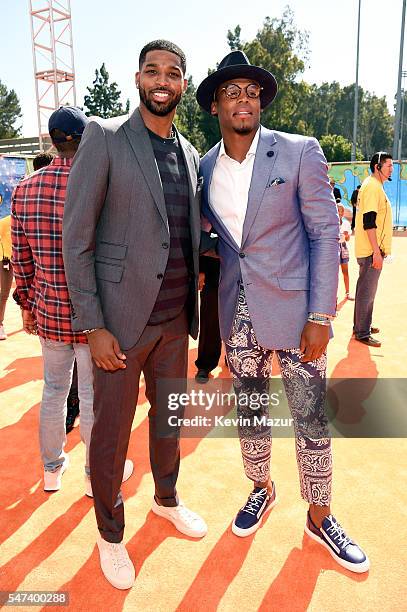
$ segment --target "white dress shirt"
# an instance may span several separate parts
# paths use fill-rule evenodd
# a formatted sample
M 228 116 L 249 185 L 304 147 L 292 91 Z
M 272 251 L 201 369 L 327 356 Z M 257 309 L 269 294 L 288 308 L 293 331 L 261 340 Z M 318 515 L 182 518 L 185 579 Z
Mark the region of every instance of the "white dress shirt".
M 215 165 L 211 182 L 209 199 L 211 207 L 217 214 L 239 247 L 241 246 L 244 221 L 246 215 L 248 196 L 252 175 L 254 163 L 260 132 L 260 127 L 256 133 L 244 160 L 240 163 L 228 156 L 225 151 L 223 139 L 222 139 L 218 156 Z

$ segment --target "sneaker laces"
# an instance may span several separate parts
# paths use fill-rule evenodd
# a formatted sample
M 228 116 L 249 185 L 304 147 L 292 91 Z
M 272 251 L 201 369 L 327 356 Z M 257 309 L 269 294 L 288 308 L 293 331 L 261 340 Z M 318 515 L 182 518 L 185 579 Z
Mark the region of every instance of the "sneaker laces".
M 352 543 L 352 539 L 348 537 L 339 523 L 338 524 L 332 516 L 328 516 L 329 520 L 330 520 L 331 524 L 326 530 L 336 543 L 343 549 L 345 549 L 347 545 Z
M 193 522 L 197 520 L 197 519 L 196 515 L 185 506 L 183 504 L 179 504 L 173 508 L 174 512 L 176 512 L 180 518 L 184 523 L 189 525 L 192 526 Z
M 129 563 L 127 552 L 124 546 L 120 544 L 116 543 L 110 543 L 109 548 L 111 554 L 110 556 L 114 564 L 116 570 L 119 570 L 124 567 L 128 567 Z
M 242 511 L 252 515 L 256 515 L 262 504 L 265 500 L 267 496 L 267 490 L 268 489 L 264 488 L 256 492 L 252 492 L 249 496 L 248 500 L 245 505 L 242 509 Z

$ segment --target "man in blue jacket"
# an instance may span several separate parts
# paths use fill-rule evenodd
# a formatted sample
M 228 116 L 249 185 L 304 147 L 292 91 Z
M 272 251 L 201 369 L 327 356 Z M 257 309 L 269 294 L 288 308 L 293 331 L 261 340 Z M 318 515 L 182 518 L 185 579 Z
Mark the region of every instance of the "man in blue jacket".
M 297 459 L 299 468 L 301 495 L 309 505 L 305 532 L 326 548 L 341 566 L 358 573 L 367 571 L 370 563 L 363 551 L 345 533 L 330 511 L 332 471 L 331 445 L 324 408 L 326 388 L 326 349 L 335 312 L 338 277 L 338 246 L 339 228 L 337 211 L 328 179 L 326 161 L 318 142 L 313 138 L 271 131 L 260 125 L 260 114 L 273 100 L 277 92 L 277 82 L 270 72 L 250 64 L 243 51 L 233 51 L 224 58 L 217 69 L 202 82 L 197 91 L 197 100 L 205 111 L 218 117 L 223 139 L 202 158 L 200 171 L 203 178 L 203 214 L 218 235 L 221 276 L 219 291 L 219 312 L 221 333 L 238 400 L 239 434 L 245 473 L 255 486 L 233 522 L 232 531 L 242 538 L 258 530 L 265 513 L 276 503 L 275 486 L 270 477 L 271 431 L 264 417 L 269 407 L 253 410 L 249 403 L 239 401 L 241 396 L 267 391 L 273 356 L 276 352 L 294 424 Z

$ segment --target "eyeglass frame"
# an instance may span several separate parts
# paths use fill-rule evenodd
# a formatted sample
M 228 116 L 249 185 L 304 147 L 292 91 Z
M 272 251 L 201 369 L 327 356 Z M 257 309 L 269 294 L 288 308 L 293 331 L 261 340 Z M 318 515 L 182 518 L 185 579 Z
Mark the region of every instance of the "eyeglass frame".
M 264 88 L 258 84 L 254 82 L 250 82 L 246 87 L 241 87 L 235 83 L 229 83 L 227 86 L 223 87 L 219 90 L 215 90 L 214 92 L 214 96 L 213 101 L 216 101 L 216 94 L 225 91 L 225 94 L 228 99 L 238 99 L 240 96 L 242 91 L 245 91 L 246 94 L 249 99 L 258 99 L 260 96 Z M 236 87 L 240 90 L 238 96 L 234 97 L 229 96 L 226 92 L 227 87 L 228 87 L 232 85 Z M 259 94 L 256 96 L 249 96 L 247 92 L 247 88 L 252 85 L 256 85 L 259 89 Z

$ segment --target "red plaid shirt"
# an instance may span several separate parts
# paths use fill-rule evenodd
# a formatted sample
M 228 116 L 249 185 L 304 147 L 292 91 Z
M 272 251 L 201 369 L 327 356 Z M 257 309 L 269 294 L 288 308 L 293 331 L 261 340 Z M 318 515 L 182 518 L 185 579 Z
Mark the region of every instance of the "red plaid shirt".
M 11 222 L 12 238 L 12 262 L 16 284 L 17 300 L 22 308 L 33 312 L 37 322 L 38 333 L 41 337 L 68 343 L 87 343 L 86 335 L 72 331 L 71 320 L 71 305 L 65 276 L 62 249 L 62 222 L 67 183 L 73 159 L 56 157 L 50 165 L 39 170 L 19 183 L 14 192 L 12 200 Z

